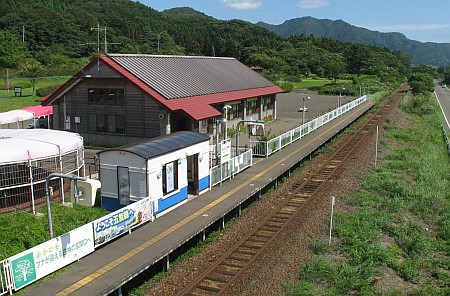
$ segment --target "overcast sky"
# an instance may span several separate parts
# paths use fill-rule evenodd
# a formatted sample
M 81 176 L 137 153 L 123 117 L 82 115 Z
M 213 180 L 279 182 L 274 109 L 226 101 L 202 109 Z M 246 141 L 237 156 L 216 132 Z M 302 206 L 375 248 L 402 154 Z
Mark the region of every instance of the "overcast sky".
M 320 0 L 138 0 L 142 3 L 159 11 L 177 7 L 190 7 L 205 14 L 220 20 L 240 19 L 254 23 L 261 21 L 271 24 L 280 24 L 289 19 L 311 16 L 320 19 L 342 20 L 352 25 L 382 32 L 401 32 L 409 39 L 426 42 L 450 43 L 450 0 L 444 0 Z

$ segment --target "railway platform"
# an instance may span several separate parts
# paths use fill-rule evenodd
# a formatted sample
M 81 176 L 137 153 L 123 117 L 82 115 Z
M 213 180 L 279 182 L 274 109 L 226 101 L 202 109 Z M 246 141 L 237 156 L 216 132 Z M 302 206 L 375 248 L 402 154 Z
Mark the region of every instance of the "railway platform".
M 121 294 L 121 287 L 144 271 L 162 262 L 167 268 L 171 252 L 202 232 L 213 224 L 222 221 L 226 214 L 234 210 L 251 197 L 260 194 L 262 189 L 268 186 L 292 168 L 297 166 L 314 151 L 371 108 L 375 102 L 369 100 L 274 154 L 268 158 L 256 159 L 251 167 L 222 183 L 221 187 L 214 187 L 211 191 L 192 199 L 169 212 L 121 237 L 104 246 L 62 271 L 24 289 L 21 295 L 71 295 L 75 296 Z M 271 128 L 280 128 L 287 125 L 281 118 Z

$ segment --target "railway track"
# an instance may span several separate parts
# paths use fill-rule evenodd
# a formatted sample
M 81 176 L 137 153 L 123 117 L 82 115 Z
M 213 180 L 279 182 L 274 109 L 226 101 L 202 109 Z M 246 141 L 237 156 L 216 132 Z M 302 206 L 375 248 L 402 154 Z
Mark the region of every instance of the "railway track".
M 392 106 L 397 103 L 407 89 L 407 85 L 402 85 L 392 97 L 379 107 L 376 113 L 368 116 L 364 124 L 330 157 L 327 163 L 301 182 L 291 185 L 284 202 L 267 214 L 260 223 L 238 241 L 233 247 L 228 250 L 208 268 L 180 292 L 177 295 L 219 295 L 225 292 L 233 283 L 259 256 L 283 230 L 301 211 L 306 202 L 314 196 L 335 173 L 346 159 L 351 156 L 360 143 L 390 111 Z

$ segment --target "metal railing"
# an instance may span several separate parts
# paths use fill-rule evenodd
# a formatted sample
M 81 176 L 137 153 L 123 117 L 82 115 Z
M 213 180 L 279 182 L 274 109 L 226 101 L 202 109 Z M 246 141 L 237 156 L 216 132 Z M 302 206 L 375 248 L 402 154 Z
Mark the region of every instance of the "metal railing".
M 254 156 L 263 157 L 267 157 L 297 140 L 303 137 L 327 123 L 352 109 L 366 101 L 367 101 L 367 96 L 363 96 L 326 113 L 326 114 L 320 116 L 272 139 L 265 141 L 264 140 L 250 141 L 252 151 Z
M 9 263 L 9 259 L 5 259 L 5 260 L 0 261 L 0 295 L 12 294 L 11 293 L 11 291 L 12 285 L 10 281 L 11 275 L 10 276 Z
M 450 156 L 450 141 L 446 131 L 444 125 L 441 125 L 444 141 L 447 147 L 447 151 L 449 156 Z
M 247 150 L 232 158 L 228 161 L 215 166 L 210 169 L 210 188 L 222 183 L 224 181 L 231 178 L 236 174 L 244 170 L 252 165 L 252 150 Z

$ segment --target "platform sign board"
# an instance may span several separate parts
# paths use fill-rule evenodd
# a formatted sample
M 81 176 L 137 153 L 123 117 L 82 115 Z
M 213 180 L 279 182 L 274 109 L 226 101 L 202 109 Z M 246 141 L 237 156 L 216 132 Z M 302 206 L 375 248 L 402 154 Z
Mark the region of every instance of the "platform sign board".
M 221 163 L 224 163 L 229 161 L 231 157 L 231 141 L 227 140 L 223 140 L 225 141 L 222 141 L 220 147 L 221 145 Z
M 93 222 L 94 228 L 94 241 L 96 247 L 109 241 L 125 233 L 131 229 L 153 219 L 152 204 L 150 198 L 144 198 L 144 199 L 137 201 L 126 207 L 120 209 Z
M 10 258 L 10 267 L 13 279 L 14 289 L 17 290 L 49 274 L 78 260 L 94 251 L 94 245 L 92 224 L 89 223 L 70 232 L 62 235 L 14 256 Z

